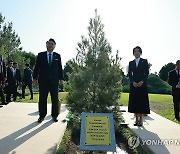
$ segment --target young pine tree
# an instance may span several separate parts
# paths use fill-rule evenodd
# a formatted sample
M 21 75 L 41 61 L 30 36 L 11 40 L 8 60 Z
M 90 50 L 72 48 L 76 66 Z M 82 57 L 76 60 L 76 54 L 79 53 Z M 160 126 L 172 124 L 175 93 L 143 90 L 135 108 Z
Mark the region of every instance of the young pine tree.
M 82 40 L 78 45 L 77 51 L 78 51 L 75 62 L 78 64 L 73 67 L 72 65 L 73 72 L 69 75 L 69 79 L 70 89 L 68 99 L 68 105 L 67 103 L 68 108 L 71 112 L 79 115 L 83 112 L 93 112 L 110 113 L 114 113 L 114 114 L 119 112 L 118 103 L 118 99 L 120 98 L 121 86 L 122 75 L 122 71 L 120 67 L 120 62 L 121 58 L 118 55 L 118 50 L 115 58 L 113 58 L 112 53 L 112 49 L 110 45 L 105 37 L 105 34 L 103 30 L 104 26 L 101 22 L 101 17 L 96 14 L 93 19 L 90 19 L 88 30 L 89 33 L 86 39 L 83 35 Z

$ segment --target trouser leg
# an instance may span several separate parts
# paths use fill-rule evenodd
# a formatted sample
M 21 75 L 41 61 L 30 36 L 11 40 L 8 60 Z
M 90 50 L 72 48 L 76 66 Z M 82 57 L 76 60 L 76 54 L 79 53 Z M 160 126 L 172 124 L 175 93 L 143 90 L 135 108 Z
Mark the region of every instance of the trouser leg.
M 25 91 L 26 85 L 25 83 L 22 87 L 22 98 L 25 98 Z
M 31 99 L 33 99 L 33 93 L 32 88 L 32 84 L 30 84 L 32 83 L 28 84 L 29 92 L 30 90 Z
M 58 115 L 58 85 L 52 85 L 50 91 L 52 103 L 52 107 L 51 112 L 52 117 L 56 118 Z
M 180 100 L 180 96 L 178 95 L 174 96 L 173 96 L 174 110 L 175 118 L 178 119 L 179 119 L 179 110 Z
M 39 108 L 39 113 L 40 117 L 44 118 L 46 116 L 47 112 L 47 99 L 49 91 L 49 90 L 48 86 L 40 85 L 39 88 L 39 104 L 38 102 Z
M 4 92 L 1 86 L 0 88 L 0 95 L 2 103 L 3 105 L 5 102 Z
M 11 102 L 11 100 L 12 88 L 13 88 L 12 85 L 8 85 L 7 88 L 6 101 L 7 102 Z
M 16 101 L 17 95 L 17 85 L 15 83 L 13 86 L 13 100 Z

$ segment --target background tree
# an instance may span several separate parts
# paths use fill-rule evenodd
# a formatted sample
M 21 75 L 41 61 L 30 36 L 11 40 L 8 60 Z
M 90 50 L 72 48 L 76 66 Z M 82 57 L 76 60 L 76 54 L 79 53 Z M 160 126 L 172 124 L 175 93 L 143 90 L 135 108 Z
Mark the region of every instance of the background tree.
M 5 16 L 4 18 L 0 12 L 0 30 L 2 26 L 1 26 L 5 19 Z
M 149 71 L 151 70 L 152 64 L 150 63 L 148 63 Z
M 162 80 L 167 81 L 168 77 L 168 72 L 174 69 L 175 68 L 175 64 L 171 62 L 163 66 L 159 72 L 159 76 Z
M 10 57 L 12 53 L 13 54 L 22 50 L 22 47 L 20 47 L 20 43 L 21 44 L 19 36 L 17 35 L 13 29 L 13 25 L 11 21 L 10 23 L 6 24 L 6 23 L 3 25 L 1 30 L 0 31 L 0 47 L 4 46 L 2 47 L 4 48 L 4 52 L 7 56 L 7 60 L 8 60 L 12 57 Z
M 118 51 L 115 58 L 113 58 L 112 53 L 112 49 L 110 45 L 105 37 L 105 34 L 103 30 L 104 26 L 101 22 L 100 16 L 95 15 L 95 18 L 91 19 L 90 20 L 88 29 L 89 33 L 88 37 L 86 38 L 82 35 L 82 40 L 78 44 L 76 60 L 77 65 L 76 67 L 72 67 L 73 71 L 69 76 L 69 83 L 71 88 L 69 94 L 68 99 L 68 103 L 67 105 L 69 110 L 75 114 L 79 115 L 83 112 L 110 112 L 115 114 L 113 115 L 117 118 L 119 111 L 118 104 L 118 100 L 120 97 L 121 88 L 122 72 L 120 66 L 120 62 L 121 58 L 118 55 Z
M 160 77 L 154 74 L 150 74 L 148 78 L 148 91 L 149 93 L 160 94 L 171 94 L 171 86 L 166 82 L 159 78 Z
M 128 93 L 130 92 L 130 85 L 129 78 L 126 74 L 123 78 L 122 83 L 122 87 L 123 85 L 122 91 Z
M 69 92 L 71 88 L 71 87 L 68 81 L 69 81 L 69 75 L 73 72 L 73 68 L 79 67 L 78 66 L 74 59 L 70 59 L 72 60 L 67 61 L 64 67 L 64 78 L 65 80 L 63 86 L 63 91 Z
M 5 16 L 4 18 L 0 12 L 0 48 L 3 55 L 4 53 L 5 60 L 7 57 L 7 61 L 11 59 L 12 59 L 12 58 L 14 54 L 22 51 L 22 47 L 20 47 L 21 43 L 20 38 L 18 35 L 18 33 L 17 35 L 14 29 L 13 31 L 13 24 L 12 22 L 4 23 L 5 20 Z
M 21 43 L 20 38 L 13 28 L 13 23 L 11 22 L 5 23 L 5 16 L 4 18 L 0 12 L 0 54 L 2 54 L 4 58 L 6 63 L 8 63 L 9 60 L 13 60 L 13 61 L 17 62 L 21 72 L 23 72 L 24 66 L 25 68 L 25 63 L 29 62 L 32 68 L 35 64 L 35 55 L 32 53 L 28 53 L 24 51 L 22 51 Z
M 68 80 L 69 73 L 70 75 L 73 71 L 73 67 L 77 67 L 77 64 L 74 59 L 67 61 L 64 67 L 64 77 L 65 81 L 69 81 Z
M 31 68 L 34 68 L 36 59 L 36 57 L 34 53 L 30 52 L 23 51 L 22 54 L 22 55 L 25 59 L 24 58 L 25 62 L 25 63 L 29 63 Z

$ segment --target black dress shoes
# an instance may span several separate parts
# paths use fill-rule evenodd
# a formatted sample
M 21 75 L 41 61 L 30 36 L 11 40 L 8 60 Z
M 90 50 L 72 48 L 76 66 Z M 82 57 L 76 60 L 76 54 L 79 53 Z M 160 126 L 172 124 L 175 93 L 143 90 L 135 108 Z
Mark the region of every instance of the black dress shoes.
M 38 122 L 39 123 L 40 123 L 45 119 L 40 117 L 39 117 Z
M 140 127 L 144 125 L 142 123 L 138 123 L 137 127 L 138 126 Z
M 141 126 L 139 127 L 143 126 L 143 123 L 141 122 L 136 122 L 135 121 L 134 126 Z
M 55 117 L 53 117 L 53 121 L 56 122 L 58 122 L 58 119 Z
M 180 122 L 180 118 L 175 118 L 174 122 L 175 121 Z
M 137 124 L 135 121 L 134 126 L 138 126 L 138 122 Z

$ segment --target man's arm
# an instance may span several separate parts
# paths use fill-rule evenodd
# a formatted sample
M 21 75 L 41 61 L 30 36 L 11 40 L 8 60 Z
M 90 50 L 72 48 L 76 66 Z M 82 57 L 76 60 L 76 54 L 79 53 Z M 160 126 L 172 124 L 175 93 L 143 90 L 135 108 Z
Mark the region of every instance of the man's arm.
M 177 85 L 174 81 L 173 76 L 173 72 L 172 71 L 168 73 L 168 81 L 169 85 L 173 86 L 172 87 L 176 88 L 176 84 Z
M 59 80 L 64 80 L 63 69 L 62 69 L 61 56 L 59 54 Z

